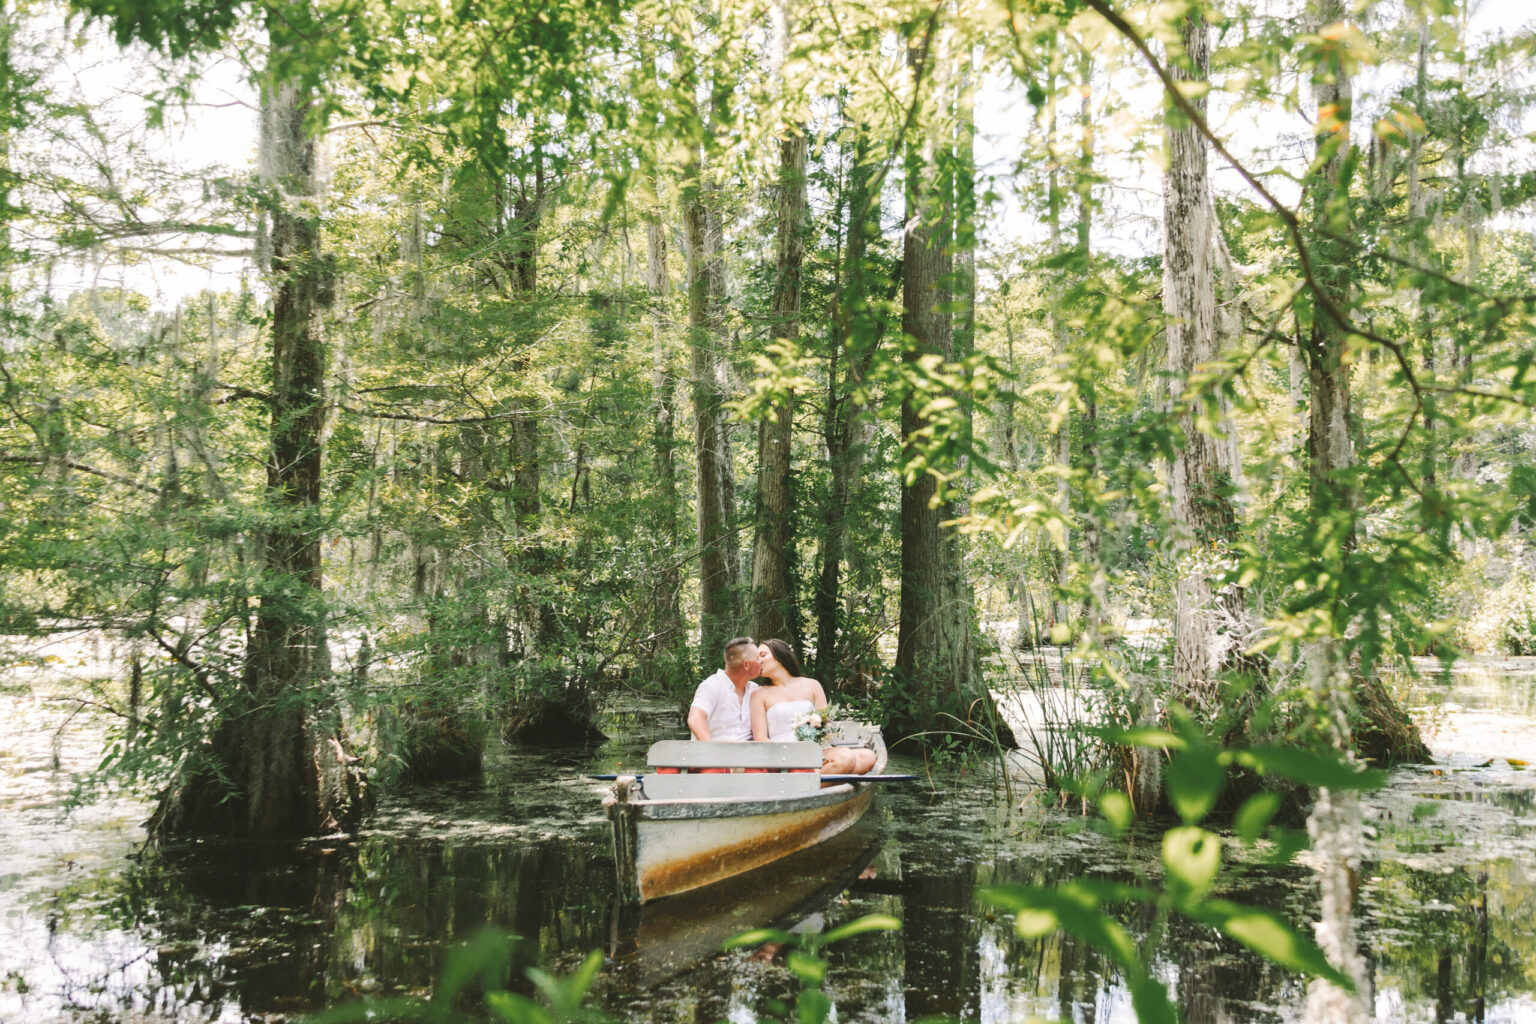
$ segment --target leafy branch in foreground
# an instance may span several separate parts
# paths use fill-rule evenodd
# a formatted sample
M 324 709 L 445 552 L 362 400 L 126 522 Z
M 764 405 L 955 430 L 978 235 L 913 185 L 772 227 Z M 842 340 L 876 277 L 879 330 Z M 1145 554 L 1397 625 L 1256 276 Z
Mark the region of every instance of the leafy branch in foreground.
M 1352 981 L 1329 961 L 1320 948 L 1277 913 L 1213 896 L 1223 865 L 1223 837 L 1202 824 L 1216 806 L 1234 768 L 1311 787 L 1338 790 L 1372 790 L 1384 784 L 1385 772 L 1360 769 L 1341 759 L 1292 747 L 1258 746 L 1241 749 L 1219 749 L 1204 738 L 1187 715 L 1172 715 L 1177 732 L 1146 728 L 1108 731 L 1109 742 L 1162 750 L 1170 755 L 1163 778 L 1169 803 L 1182 822 L 1164 833 L 1161 844 L 1162 880 L 1159 888 L 1101 879 L 1079 879 L 1057 886 L 998 885 L 983 889 L 982 900 L 1016 913 L 1016 932 L 1028 940 L 1061 931 L 1103 952 L 1123 972 L 1137 1016 L 1145 1024 L 1172 1024 L 1180 1019 L 1164 982 L 1153 973 L 1152 963 L 1169 918 L 1174 914 L 1214 929 L 1281 967 L 1353 991 Z M 1282 794 L 1267 788 L 1245 799 L 1233 818 L 1233 840 L 1251 847 L 1266 841 L 1271 863 L 1285 863 L 1308 844 L 1306 835 L 1273 823 L 1282 803 Z M 1125 792 L 1089 782 L 1082 794 L 1096 803 L 1110 832 L 1121 835 L 1135 820 L 1131 800 Z M 1110 909 L 1118 905 L 1139 905 L 1153 908 L 1153 923 L 1139 945 Z
M 532 966 L 525 973 L 544 1002 L 508 990 L 507 981 L 511 972 L 512 951 L 520 937 L 488 928 L 449 953 L 434 992 L 429 998 L 407 997 L 368 1000 L 323 1011 L 305 1019 L 306 1024 L 352 1024 L 356 1022 L 419 1021 L 428 1024 L 452 1024 L 489 1019 L 514 1024 L 563 1024 L 567 1022 L 601 1022 L 606 1016 L 582 1005 L 603 963 L 603 953 L 594 949 L 574 972 L 561 979 Z M 481 993 L 481 1008 L 474 1008 L 470 994 Z
M 755 929 L 738 935 L 724 943 L 726 950 L 772 944 L 787 947 L 786 966 L 802 985 L 792 1015 L 789 1007 L 775 1000 L 768 1000 L 768 1011 L 775 1015 L 772 1019 L 793 1020 L 801 1024 L 821 1024 L 831 1018 L 833 1004 L 821 987 L 826 974 L 827 962 L 819 954 L 821 949 L 831 944 L 874 931 L 895 931 L 900 929 L 900 922 L 889 915 L 869 914 L 838 926 L 823 934 L 796 933 L 774 928 Z

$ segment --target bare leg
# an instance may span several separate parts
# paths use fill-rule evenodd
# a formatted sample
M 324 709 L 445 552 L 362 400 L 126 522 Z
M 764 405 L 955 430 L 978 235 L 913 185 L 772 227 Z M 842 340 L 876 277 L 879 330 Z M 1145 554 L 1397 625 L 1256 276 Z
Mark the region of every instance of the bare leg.
M 874 751 L 868 748 L 830 747 L 823 750 L 822 774 L 866 774 L 873 768 L 876 758 Z

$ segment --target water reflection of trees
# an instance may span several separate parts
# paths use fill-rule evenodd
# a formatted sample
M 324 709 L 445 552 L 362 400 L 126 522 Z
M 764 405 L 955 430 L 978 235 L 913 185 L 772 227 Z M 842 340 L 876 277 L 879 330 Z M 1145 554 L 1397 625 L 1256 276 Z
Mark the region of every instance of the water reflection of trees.
M 1099 951 L 1062 932 L 1029 941 L 1016 936 L 1009 915 L 993 918 L 974 912 L 965 916 L 976 925 L 969 955 L 946 953 L 939 959 L 948 974 L 933 973 L 921 986 L 925 991 L 946 993 L 950 1004 L 930 1009 L 908 1003 L 908 1013 L 935 1012 L 1000 1021 L 1037 1017 L 1077 1021 L 1106 1019 L 1118 1007 L 1129 1008 L 1129 997 L 1112 963 Z M 1169 920 L 1155 961 L 1157 973 L 1169 980 L 1183 1018 L 1191 1024 L 1280 1020 L 1279 1007 L 1295 1001 L 1301 990 L 1294 977 L 1261 960 L 1214 930 L 1179 917 Z M 906 884 L 904 893 L 943 892 L 946 905 L 961 899 L 961 891 L 982 884 L 1055 885 L 1076 878 L 1092 877 L 1128 883 L 1143 882 L 1127 857 L 1117 868 L 1099 856 L 1051 856 L 972 867 L 958 864 L 943 883 Z M 1226 897 L 1304 921 L 1311 897 L 1306 873 L 1294 868 L 1253 874 L 1236 871 Z M 1124 907 L 1118 919 L 1138 942 L 1143 940 L 1154 923 L 1151 907 Z M 912 946 L 925 942 L 927 931 L 905 935 L 910 966 Z M 909 967 L 908 988 L 914 990 Z
M 415 842 L 381 838 L 357 844 L 304 849 L 237 846 L 176 852 L 149 858 L 123 875 L 113 907 L 122 924 L 153 941 L 152 969 L 133 1002 L 147 1002 L 166 1017 L 199 1016 L 232 1004 L 246 1014 L 302 1012 L 367 993 L 426 992 L 438 976 L 446 947 L 488 926 L 523 935 L 512 976 L 521 979 L 526 964 L 548 961 L 568 949 L 590 950 L 604 944 L 612 863 L 561 841 L 522 844 Z
M 594 828 L 571 812 L 572 790 L 518 779 L 489 783 L 446 806 L 412 805 L 397 824 L 349 845 L 202 847 L 145 858 L 120 875 L 82 874 L 51 892 L 45 911 L 56 928 L 57 958 L 92 965 L 67 981 L 62 1003 L 105 1018 L 188 1019 L 269 1015 L 286 1017 L 367 994 L 427 991 L 439 973 L 444 946 L 488 925 L 527 936 L 520 962 L 570 966 L 592 948 L 610 948 L 611 860 Z M 1034 942 L 1018 938 L 1007 915 L 992 915 L 975 900 L 977 887 L 994 883 L 1050 885 L 1081 876 L 1131 880 L 1156 859 L 1155 842 L 1135 839 L 1130 850 L 1091 835 L 1065 835 L 1059 818 L 1004 821 L 987 816 L 988 794 L 955 789 L 947 798 L 882 796 L 891 842 L 875 862 L 875 873 L 829 893 L 806 927 L 825 929 L 874 911 L 901 919 L 902 932 L 869 934 L 830 948 L 828 988 L 842 1021 L 876 1021 L 936 1014 L 984 1020 L 1100 1020 L 1129 1001 L 1110 964 L 1096 951 L 1060 935 Z M 1489 1009 L 1536 986 L 1536 879 L 1527 859 L 1512 855 L 1467 865 L 1466 837 L 1443 812 L 1396 839 L 1411 855 L 1367 866 L 1361 876 L 1366 941 L 1378 990 L 1398 996 L 1411 1019 L 1476 1019 L 1479 999 Z M 1302 984 L 1203 927 L 1175 919 L 1164 938 L 1157 963 L 1187 1022 L 1274 1021 L 1301 1002 Z M 669 980 L 639 982 L 610 970 L 601 999 L 608 1010 L 628 1020 L 718 1019 L 794 995 L 796 984 L 781 965 L 715 947 Z M 1305 928 L 1315 899 L 1309 871 L 1238 864 L 1226 875 L 1230 900 L 1269 907 Z M 1484 789 L 1454 799 L 1498 805 L 1509 825 L 1494 838 L 1528 850 L 1533 791 Z M 466 821 L 550 821 L 549 838 L 530 838 L 530 828 L 474 835 Z M 1139 909 L 1122 923 L 1139 938 L 1151 923 Z M 425 815 L 457 830 L 452 837 L 430 837 Z
M 1435 1021 L 1483 1020 L 1487 1007 L 1507 998 L 1529 992 L 1536 977 L 1536 897 L 1530 865 L 1520 859 L 1500 859 L 1471 870 L 1446 870 L 1385 862 L 1376 865 L 1366 894 L 1370 911 L 1365 935 L 1372 948 L 1378 989 L 1395 991 L 1407 1007 L 1432 1007 Z

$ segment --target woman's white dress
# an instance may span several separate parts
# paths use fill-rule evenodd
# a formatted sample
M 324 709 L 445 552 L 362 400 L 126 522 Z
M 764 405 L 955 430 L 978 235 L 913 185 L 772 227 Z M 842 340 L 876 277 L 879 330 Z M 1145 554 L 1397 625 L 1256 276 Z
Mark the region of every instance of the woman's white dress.
M 769 706 L 766 711 L 766 716 L 769 740 L 777 742 L 792 742 L 797 740 L 796 731 L 796 719 L 814 710 L 814 703 L 809 700 L 789 700 L 776 703 Z

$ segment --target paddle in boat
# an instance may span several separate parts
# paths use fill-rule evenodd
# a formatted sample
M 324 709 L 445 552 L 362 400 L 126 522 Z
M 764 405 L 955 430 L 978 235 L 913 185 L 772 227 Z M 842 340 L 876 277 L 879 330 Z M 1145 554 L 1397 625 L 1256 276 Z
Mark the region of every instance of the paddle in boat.
M 650 747 L 646 776 L 620 775 L 603 803 L 611 824 L 620 899 L 640 903 L 707 886 L 772 862 L 841 833 L 860 819 L 872 801 L 875 779 L 886 767 L 886 750 L 877 727 L 847 721 L 836 725 L 830 744 L 869 747 L 877 756 L 869 776 L 821 776 L 821 745 L 814 742 L 727 742 L 661 741 Z

